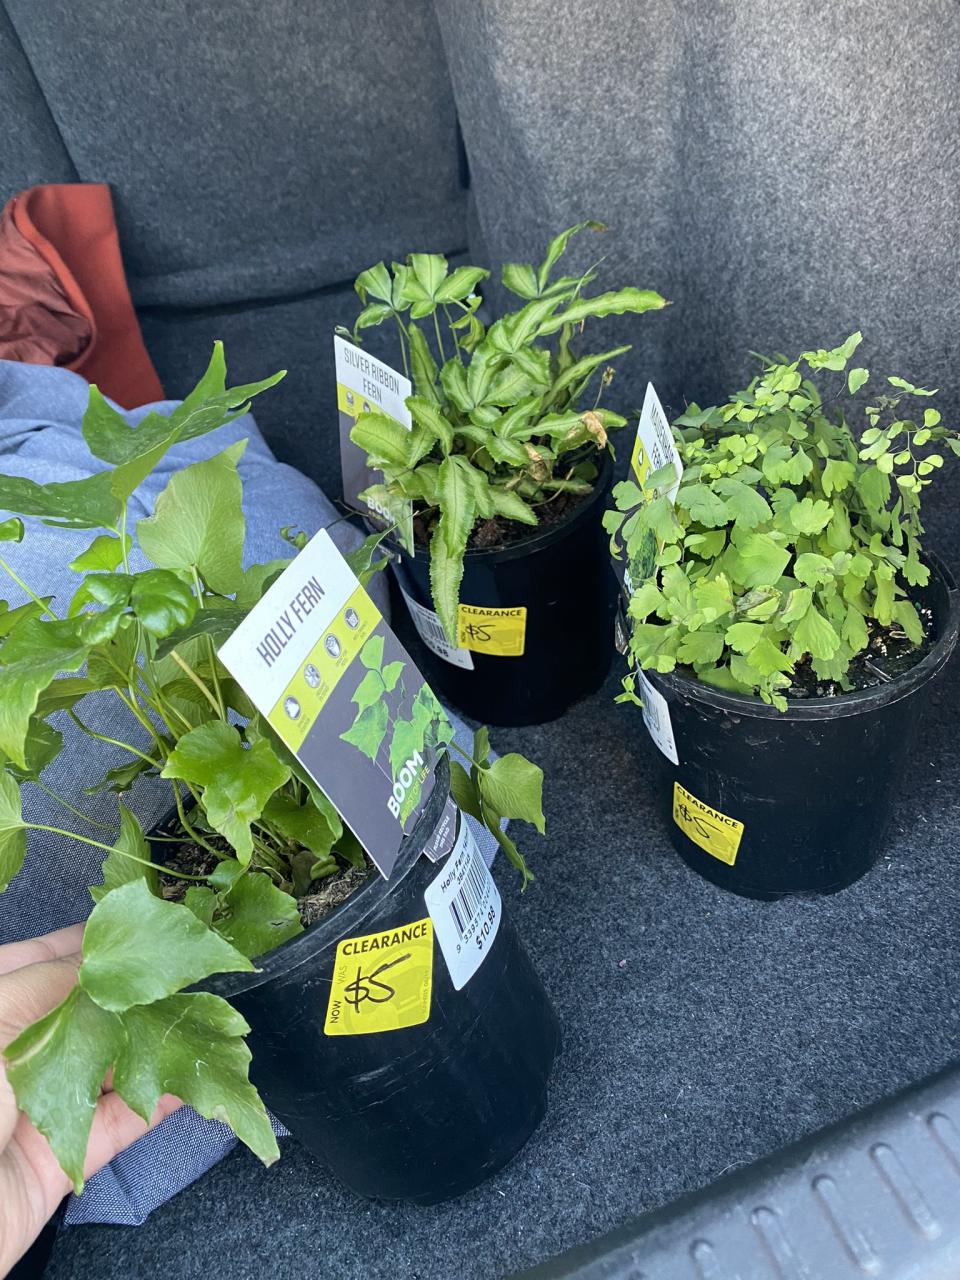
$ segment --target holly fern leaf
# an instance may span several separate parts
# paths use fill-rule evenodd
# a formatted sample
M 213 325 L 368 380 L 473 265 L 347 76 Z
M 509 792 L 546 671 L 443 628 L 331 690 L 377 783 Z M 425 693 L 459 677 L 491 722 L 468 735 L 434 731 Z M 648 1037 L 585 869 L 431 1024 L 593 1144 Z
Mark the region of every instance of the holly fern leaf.
M 250 1053 L 243 1040 L 249 1029 L 242 1017 L 217 995 L 177 991 L 216 972 L 252 970 L 251 962 L 221 937 L 206 928 L 186 906 L 154 897 L 143 878 L 109 891 L 91 914 L 85 933 L 79 983 L 59 1006 L 29 1027 L 4 1050 L 8 1078 L 20 1107 L 48 1140 L 57 1159 L 78 1192 L 83 1188 L 86 1151 L 104 1077 L 112 1068 L 114 1090 L 139 1115 L 149 1120 L 162 1094 L 172 1094 L 204 1116 L 225 1123 L 267 1164 L 279 1157 L 268 1115 L 248 1076 Z

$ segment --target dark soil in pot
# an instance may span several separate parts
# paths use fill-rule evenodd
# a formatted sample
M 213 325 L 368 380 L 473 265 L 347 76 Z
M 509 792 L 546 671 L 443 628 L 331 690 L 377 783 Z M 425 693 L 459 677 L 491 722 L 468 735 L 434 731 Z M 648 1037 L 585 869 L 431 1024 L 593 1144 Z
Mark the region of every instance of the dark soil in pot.
M 463 713 L 497 726 L 522 726 L 555 720 L 573 703 L 599 689 L 608 673 L 613 653 L 612 637 L 617 588 L 609 561 L 608 539 L 601 522 L 614 472 L 610 456 L 605 452 L 593 491 L 578 502 L 569 495 L 543 508 L 542 524 L 535 528 L 497 520 L 478 527 L 475 535 L 482 544 L 499 537 L 499 545 L 471 545 L 466 552 L 460 600 L 471 612 L 461 621 L 471 628 L 471 649 L 461 649 L 453 662 L 437 654 L 450 651 L 433 613 L 428 548 L 419 546 L 413 556 L 393 542 L 395 577 L 407 599 L 425 647 L 420 664 L 431 686 Z
M 349 1188 L 366 1197 L 432 1204 L 458 1196 L 497 1172 L 522 1148 L 545 1114 L 548 1078 L 560 1043 L 556 1015 L 501 902 L 498 930 L 477 970 L 457 991 L 430 923 L 423 893 L 449 863 L 436 864 L 421 854 L 438 824 L 449 789 L 448 765 L 443 762 L 424 814 L 404 843 L 389 881 L 376 874 L 365 876 L 359 888 L 305 932 L 257 960 L 257 973 L 218 976 L 202 987 L 228 999 L 250 1023 L 251 1076 L 274 1115 Z M 353 944 L 353 1025 L 366 1033 L 331 1024 L 344 962 L 341 944 Z
M 930 557 L 931 580 L 917 600 L 931 621 L 929 641 L 907 666 L 901 653 L 892 659 L 906 668 L 890 680 L 875 678 L 872 685 L 832 696 L 794 696 L 783 713 L 757 699 L 721 691 L 681 674 L 644 673 L 668 706 L 679 766 L 657 753 L 663 771 L 659 801 L 674 846 L 685 862 L 710 881 L 743 896 L 760 899 L 837 892 L 863 876 L 877 861 L 918 724 L 928 702 L 931 681 L 943 668 L 956 646 L 960 613 L 960 592 L 944 567 Z

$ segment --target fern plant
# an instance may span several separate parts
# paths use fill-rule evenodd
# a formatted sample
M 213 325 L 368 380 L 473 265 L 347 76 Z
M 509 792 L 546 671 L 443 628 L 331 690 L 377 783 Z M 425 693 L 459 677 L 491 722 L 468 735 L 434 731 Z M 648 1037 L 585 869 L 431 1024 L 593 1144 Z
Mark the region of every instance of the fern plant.
M 206 1117 L 222 1120 L 267 1163 L 279 1154 L 269 1119 L 248 1075 L 247 1024 L 224 999 L 185 989 L 215 973 L 254 970 L 253 959 L 302 932 L 298 901 L 314 883 L 367 860 L 334 807 L 219 661 L 216 651 L 290 562 L 283 558 L 243 568 L 245 525 L 238 465 L 245 441 L 174 473 L 149 516 L 128 527 L 128 501 L 156 465 L 177 443 L 209 433 L 248 411 L 250 400 L 284 375 L 227 390 L 220 343 L 202 380 L 173 414 L 148 413 L 135 429 L 92 387 L 81 430 L 98 470 L 85 479 L 44 485 L 17 476 L 0 476 L 0 509 L 19 513 L 0 523 L 0 541 L 21 542 L 26 514 L 56 528 L 91 531 L 92 541 L 69 566 L 83 577 L 71 599 L 54 600 L 41 583 L 26 583 L 2 554 L 0 565 L 27 599 L 14 607 L 0 600 L 0 893 L 22 869 L 30 832 L 55 833 L 102 851 L 102 881 L 90 888 L 95 905 L 85 929 L 78 985 L 63 1002 L 3 1051 L 18 1103 L 45 1137 L 78 1191 L 95 1100 L 110 1069 L 114 1088 L 135 1112 L 149 1119 L 161 1093 L 171 1091 Z M 203 851 L 209 869 L 198 873 L 154 864 L 145 833 L 131 809 L 119 801 L 117 830 L 95 839 L 76 827 L 84 812 L 45 783 L 42 774 L 63 749 L 62 716 L 80 733 L 113 744 L 119 759 L 103 776 L 86 778 L 86 791 L 128 792 L 143 774 L 167 779 L 182 839 Z M 458 801 L 488 826 L 527 880 L 530 872 L 502 824 L 505 817 L 526 818 L 543 831 L 540 769 L 514 753 L 491 761 L 487 738 L 480 732 L 467 770 L 453 770 Z M 408 748 L 451 738 L 437 700 L 427 696 L 395 729 Z M 60 824 L 26 819 L 20 791 L 37 785 L 65 812 Z M 380 706 L 394 675 L 382 670 L 372 642 L 366 657 L 366 706 Z M 89 726 L 82 705 L 88 694 L 112 700 L 117 714 L 107 736 Z M 372 539 L 351 558 L 362 583 L 376 568 Z M 132 557 L 136 545 L 151 564 L 138 570 Z M 180 882 L 181 901 L 170 900 L 170 887 Z M 386 724 L 387 707 L 371 713 Z M 295 549 L 305 539 L 287 531 Z
M 867 426 L 858 440 L 839 399 L 868 388 L 869 370 L 853 367 L 833 398 L 825 401 L 813 378 L 823 370 L 842 375 L 862 339 L 857 332 L 838 348 L 803 352 L 796 360 L 764 359 L 761 375 L 722 405 L 701 410 L 695 403 L 674 421 L 674 435 L 684 470 L 673 504 L 667 492 L 677 479 L 671 466 L 649 476 L 642 490 L 632 479 L 614 487 L 615 509 L 604 516 L 614 555 L 625 554 L 632 592 L 629 604 L 631 658 L 638 667 L 667 673 L 680 666 L 710 685 L 759 697 L 782 710 L 799 667 L 808 663 L 819 681 L 849 690 L 851 663 L 867 649 L 876 628 L 898 628 L 914 646 L 924 642 L 924 629 L 912 596 L 930 580 L 922 555 L 921 495 L 944 463 L 939 444 L 960 455 L 960 436 L 945 426 L 930 400 L 936 393 L 891 376 L 875 390 L 864 410 Z M 627 676 L 622 699 L 636 700 L 633 676 Z
M 553 278 L 553 270 L 572 236 L 586 229 L 603 231 L 600 223 L 583 222 L 554 237 L 540 266 L 506 264 L 501 282 L 525 304 L 485 327 L 480 318 L 478 284 L 490 275 L 486 269 L 463 265 L 451 272 L 443 255 L 413 253 L 404 264 L 378 264 L 361 273 L 354 286 L 364 306 L 349 336 L 359 343 L 362 330 L 391 320 L 396 327 L 404 368 L 416 391 L 407 401 L 413 424 L 410 432 L 377 411 L 361 414 L 350 436 L 385 479 L 361 495 L 375 508 L 399 520 L 412 509 L 429 527 L 431 585 L 435 608 L 450 642 L 456 645 L 458 604 L 466 546 L 477 523 L 497 518 L 536 527 L 544 505 L 560 493 L 589 494 L 597 477 L 596 454 L 607 447 L 608 432 L 623 427 L 627 419 L 599 405 L 601 395 L 614 374 L 610 362 L 630 351 L 629 344 L 587 354 L 575 354 L 575 341 L 589 318 L 661 309 L 667 303 L 657 292 L 628 287 L 590 297 L 584 294 L 596 271 Z M 591 404 L 583 403 L 594 378 L 599 382 Z

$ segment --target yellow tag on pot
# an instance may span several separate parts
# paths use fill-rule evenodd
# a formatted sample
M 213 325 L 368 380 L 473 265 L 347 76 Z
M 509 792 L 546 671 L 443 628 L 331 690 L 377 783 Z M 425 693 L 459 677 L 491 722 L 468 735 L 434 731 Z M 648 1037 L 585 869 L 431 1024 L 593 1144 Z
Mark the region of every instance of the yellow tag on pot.
M 430 917 L 379 933 L 343 939 L 338 944 L 324 1029 L 326 1036 L 355 1035 L 390 1031 L 422 1024 L 428 1020 L 431 1006 L 433 958 L 433 926 Z
M 701 848 L 724 863 L 732 866 L 735 862 L 744 829 L 743 823 L 720 812 L 695 797 L 680 784 L 674 782 L 673 819 L 686 836 Z
M 458 644 L 460 648 L 497 656 L 520 656 L 524 653 L 526 620 L 527 612 L 526 607 L 500 608 L 460 604 L 458 615 Z

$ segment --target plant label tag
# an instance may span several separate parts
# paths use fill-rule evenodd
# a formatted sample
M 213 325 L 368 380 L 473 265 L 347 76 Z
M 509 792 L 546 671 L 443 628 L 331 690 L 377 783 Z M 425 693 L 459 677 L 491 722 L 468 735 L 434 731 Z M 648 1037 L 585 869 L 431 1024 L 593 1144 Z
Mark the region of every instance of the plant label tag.
M 666 758 L 670 760 L 675 766 L 679 766 L 679 762 L 668 704 L 665 699 L 654 687 L 641 669 L 637 668 L 635 675 L 643 706 L 642 711 L 644 723 L 653 742 Z
M 469 650 L 465 648 L 455 648 L 449 643 L 436 613 L 416 602 L 401 586 L 401 591 L 416 629 L 427 648 L 437 656 L 449 663 L 465 670 L 474 670 L 474 663 Z
M 452 796 L 448 796 L 440 819 L 433 835 L 423 851 L 432 862 L 439 862 L 449 854 L 455 842 L 458 808 Z
M 460 991 L 477 971 L 494 943 L 502 914 L 501 898 L 464 815 L 460 812 L 460 829 L 453 850 L 438 874 L 425 890 L 424 898 L 454 989 Z
M 343 939 L 337 944 L 324 1027 L 326 1036 L 345 1036 L 387 1032 L 423 1024 L 429 1020 L 432 997 L 433 963 L 433 927 L 430 917 L 373 934 Z
M 631 460 L 632 476 L 643 492 L 643 500 L 624 516 L 624 524 L 632 513 L 658 494 L 665 494 L 674 504 L 683 471 L 682 463 L 665 413 L 652 384 L 648 382 L 635 439 Z M 612 563 L 617 577 L 630 596 L 653 573 L 657 551 L 657 540 L 652 530 L 647 530 L 641 547 L 628 562 L 622 536 L 622 530 L 618 530 L 612 539 L 616 551 Z M 648 478 L 661 468 L 671 465 L 676 479 L 668 488 L 659 487 L 655 493 L 647 488 Z
M 673 799 L 673 820 L 682 832 L 693 842 L 707 853 L 730 866 L 734 865 L 745 828 L 742 822 L 727 815 L 701 801 L 675 780 Z
M 505 657 L 520 656 L 524 654 L 527 611 L 526 606 L 512 607 L 491 607 L 460 604 L 458 608 L 458 641 L 462 648 L 476 652 Z
M 652 383 L 648 383 L 646 390 L 631 459 L 631 467 L 638 484 L 643 488 L 649 475 L 669 465 L 673 466 L 675 479 L 668 489 L 660 488 L 674 503 L 683 471 L 682 463 L 666 416 Z
M 361 413 L 380 412 L 409 431 L 413 424 L 405 402 L 412 393 L 412 384 L 408 379 L 364 350 L 336 335 L 334 339 L 342 482 L 344 499 L 349 506 L 369 516 L 380 524 L 395 525 L 402 545 L 413 554 L 412 503 L 386 493 L 382 472 L 368 466 L 365 452 L 351 440 L 350 433 Z
M 385 877 L 393 870 L 402 840 L 421 814 L 434 785 L 434 769 L 452 729 L 440 704 L 325 530 L 321 530 L 289 565 L 218 652 L 218 656 L 305 771 L 324 792 Z

